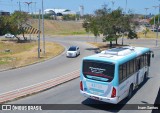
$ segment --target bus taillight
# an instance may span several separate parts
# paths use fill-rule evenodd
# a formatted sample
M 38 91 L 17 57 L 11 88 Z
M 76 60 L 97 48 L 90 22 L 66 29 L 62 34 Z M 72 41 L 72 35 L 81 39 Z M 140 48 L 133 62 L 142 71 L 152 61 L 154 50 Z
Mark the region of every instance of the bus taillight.
M 80 82 L 80 90 L 84 91 L 83 90 L 83 85 L 81 80 Z
M 116 90 L 113 86 L 112 93 L 111 98 L 112 98 L 116 97 Z

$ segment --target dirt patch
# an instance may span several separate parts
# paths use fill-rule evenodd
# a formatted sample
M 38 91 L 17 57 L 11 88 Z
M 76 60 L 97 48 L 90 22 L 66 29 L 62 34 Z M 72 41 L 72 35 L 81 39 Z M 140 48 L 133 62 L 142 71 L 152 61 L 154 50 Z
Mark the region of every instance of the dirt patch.
M 46 42 L 46 51 L 45 56 L 42 51 L 40 54 L 40 56 L 42 57 L 38 58 L 38 46 L 36 41 L 34 41 L 30 43 L 24 43 L 8 42 L 0 41 L 0 70 L 4 70 L 7 69 L 20 67 L 28 65 L 39 62 L 44 61 L 44 60 L 52 58 L 60 54 L 64 51 L 64 47 L 59 44 L 51 42 Z M 7 52 L 4 50 L 8 49 L 9 51 Z M 42 46 L 42 43 L 41 44 Z M 41 48 L 42 50 L 42 47 Z

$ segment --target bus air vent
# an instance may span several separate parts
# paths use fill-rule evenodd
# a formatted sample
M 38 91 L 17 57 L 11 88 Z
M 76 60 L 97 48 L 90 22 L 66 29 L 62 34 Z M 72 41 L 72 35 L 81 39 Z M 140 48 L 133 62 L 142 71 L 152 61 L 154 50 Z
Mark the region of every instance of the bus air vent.
M 134 51 L 134 48 L 129 46 L 127 46 L 123 47 L 115 48 L 107 50 L 100 52 L 103 54 L 112 55 L 116 56 L 114 55 L 119 56 L 124 56 L 130 54 Z

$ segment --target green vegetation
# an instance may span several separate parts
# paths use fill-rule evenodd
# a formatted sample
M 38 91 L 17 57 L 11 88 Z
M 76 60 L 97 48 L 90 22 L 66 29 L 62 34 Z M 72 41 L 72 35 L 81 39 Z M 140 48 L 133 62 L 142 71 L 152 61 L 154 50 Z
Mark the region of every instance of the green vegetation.
M 149 30 L 146 35 L 146 37 L 144 33 L 145 32 L 141 32 L 137 33 L 138 37 L 145 38 L 155 38 L 157 34 L 157 33 Z M 160 34 L 159 33 L 159 35 L 160 35 Z
M 45 30 L 45 34 L 50 35 L 82 35 L 86 34 L 85 30 L 82 26 L 82 23 L 77 21 L 63 21 L 49 20 L 45 20 L 44 23 Z M 33 27 L 36 28 L 38 27 L 38 21 L 39 20 L 35 19 L 31 21 Z
M 0 25 L 0 35 L 3 35 L 9 32 L 10 33 L 15 35 L 19 42 L 20 38 L 16 36 L 19 34 L 23 34 L 23 36 L 24 40 L 28 40 L 27 39 L 24 35 L 25 31 L 23 28 L 26 24 L 27 26 L 27 22 L 29 18 L 29 15 L 24 12 L 16 11 L 10 16 L 0 16 L 0 22 L 1 20 Z
M 156 15 L 150 20 L 150 24 L 153 25 L 154 25 L 154 17 L 155 19 L 155 23 L 157 26 L 158 22 L 158 15 Z
M 29 50 L 37 44 L 37 42 L 27 43 L 16 43 L 16 41 L 0 41 L 0 55 L 9 54 L 15 54 L 20 53 L 24 51 L 28 51 Z M 5 52 L 6 49 L 10 50 L 10 52 Z
M 8 57 L 2 57 L 4 58 L 0 58 L 0 65 L 2 65 L 10 63 L 14 61 L 15 59 L 16 58 Z
M 149 30 L 150 29 L 146 28 L 142 31 L 145 36 L 146 39 L 146 36 L 149 31 Z
M 116 45 L 117 43 L 117 39 L 122 36 L 126 35 L 130 36 L 127 38 L 137 38 L 137 36 L 134 30 L 135 30 L 135 28 L 136 24 L 131 21 L 133 15 L 125 15 L 122 13 L 122 9 L 119 9 L 112 11 L 106 7 L 104 7 L 104 8 L 96 10 L 94 16 L 90 16 L 84 21 L 83 26 L 85 28 L 86 32 L 92 32 L 95 36 L 96 37 L 100 35 L 101 33 L 103 36 L 103 40 L 104 42 L 109 41 L 110 43 L 110 47 L 112 47 L 112 41 L 116 41 Z

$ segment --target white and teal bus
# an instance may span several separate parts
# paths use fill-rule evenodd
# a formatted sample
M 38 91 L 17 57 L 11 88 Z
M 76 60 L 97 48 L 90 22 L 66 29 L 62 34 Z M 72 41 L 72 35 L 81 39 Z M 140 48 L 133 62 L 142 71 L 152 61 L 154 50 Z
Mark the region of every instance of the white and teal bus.
M 81 94 L 88 98 L 96 99 L 97 100 L 106 102 L 116 104 L 126 97 L 131 98 L 133 93 L 133 90 L 141 83 L 146 80 L 147 77 L 149 73 L 150 61 L 152 52 L 149 48 L 139 47 L 134 47 L 126 46 L 128 47 L 123 47 L 110 49 L 94 55 L 83 58 L 82 64 L 80 72 L 80 90 Z

